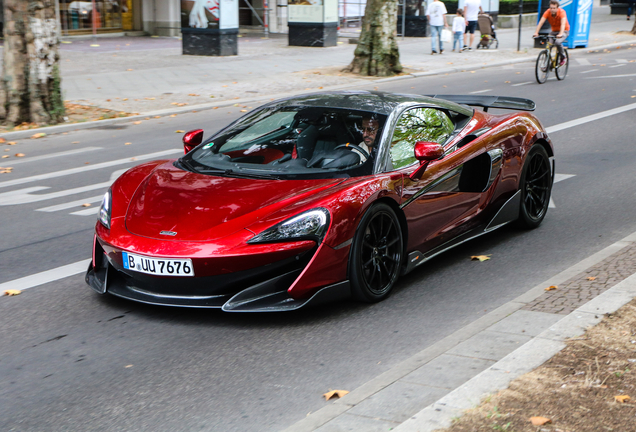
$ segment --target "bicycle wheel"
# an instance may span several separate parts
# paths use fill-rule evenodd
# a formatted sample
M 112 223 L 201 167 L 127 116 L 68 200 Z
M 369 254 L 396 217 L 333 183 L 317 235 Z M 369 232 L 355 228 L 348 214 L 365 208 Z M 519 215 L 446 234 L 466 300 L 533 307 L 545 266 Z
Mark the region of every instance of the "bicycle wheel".
M 569 65 L 569 55 L 567 49 L 564 49 L 565 59 L 565 63 L 561 66 L 559 66 L 561 60 L 561 56 L 559 56 L 558 63 L 555 71 L 557 79 L 560 80 L 564 80 L 567 74 Z
M 549 65 L 550 59 L 548 54 L 549 54 L 547 50 L 542 50 L 539 54 L 537 58 L 535 69 L 535 73 L 536 79 L 539 84 L 542 84 L 546 82 L 549 70 Z

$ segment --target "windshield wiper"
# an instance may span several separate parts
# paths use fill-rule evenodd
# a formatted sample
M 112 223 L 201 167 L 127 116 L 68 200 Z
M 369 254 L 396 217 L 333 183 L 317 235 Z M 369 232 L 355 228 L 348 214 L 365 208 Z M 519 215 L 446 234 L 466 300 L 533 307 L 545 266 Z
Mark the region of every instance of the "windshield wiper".
M 257 179 L 269 179 L 267 180 L 275 179 L 279 179 L 279 177 L 272 175 L 266 175 L 256 174 L 237 172 L 230 169 L 225 169 L 207 168 L 205 169 L 199 169 L 197 172 L 204 174 L 213 174 L 221 176 L 238 178 Z

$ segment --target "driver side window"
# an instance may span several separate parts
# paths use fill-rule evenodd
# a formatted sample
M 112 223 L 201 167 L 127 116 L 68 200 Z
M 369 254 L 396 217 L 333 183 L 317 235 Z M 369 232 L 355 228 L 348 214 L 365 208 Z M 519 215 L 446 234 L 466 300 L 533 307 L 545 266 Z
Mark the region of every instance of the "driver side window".
M 413 164 L 417 161 L 414 154 L 415 143 L 419 141 L 435 142 L 440 144 L 444 143 L 453 132 L 454 126 L 451 120 L 443 111 L 432 108 L 416 108 L 405 111 L 399 118 L 395 128 L 391 142 L 390 155 L 394 170 L 400 168 Z

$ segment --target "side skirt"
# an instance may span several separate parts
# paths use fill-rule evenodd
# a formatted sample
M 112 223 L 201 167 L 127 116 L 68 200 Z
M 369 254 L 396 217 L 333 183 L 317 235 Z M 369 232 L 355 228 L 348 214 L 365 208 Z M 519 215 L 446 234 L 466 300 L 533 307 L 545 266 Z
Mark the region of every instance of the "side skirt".
M 411 252 L 407 257 L 407 261 L 402 274 L 407 274 L 418 266 L 438 255 L 454 247 L 480 236 L 488 233 L 518 219 L 521 196 L 521 192 L 517 191 L 512 197 L 508 199 L 495 215 L 488 223 L 484 224 L 453 239 L 425 253 L 418 251 Z

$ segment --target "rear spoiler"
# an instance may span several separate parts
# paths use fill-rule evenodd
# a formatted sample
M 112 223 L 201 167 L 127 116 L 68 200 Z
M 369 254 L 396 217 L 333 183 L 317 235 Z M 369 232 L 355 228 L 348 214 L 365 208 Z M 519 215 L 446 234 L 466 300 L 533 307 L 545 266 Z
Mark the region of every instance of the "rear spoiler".
M 535 102 L 529 99 L 513 97 L 503 96 L 473 95 L 427 95 L 427 96 L 446 100 L 452 102 L 465 105 L 483 107 L 486 112 L 489 108 L 506 109 L 528 111 L 534 111 L 536 107 Z

